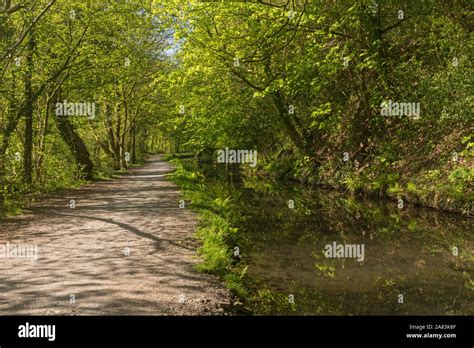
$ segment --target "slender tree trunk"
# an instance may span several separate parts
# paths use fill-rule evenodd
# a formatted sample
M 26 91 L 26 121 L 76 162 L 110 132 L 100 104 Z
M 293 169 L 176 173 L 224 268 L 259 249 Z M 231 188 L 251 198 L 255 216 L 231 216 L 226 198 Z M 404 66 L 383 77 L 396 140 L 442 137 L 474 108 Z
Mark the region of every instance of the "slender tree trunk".
M 33 60 L 33 54 L 35 45 L 34 38 L 34 31 L 31 31 L 27 47 L 27 66 L 25 80 L 25 106 L 24 110 L 25 122 L 25 130 L 24 137 L 25 141 L 24 156 L 24 182 L 28 184 L 32 184 L 32 162 L 33 140 L 33 121 L 34 105 L 32 86 L 32 81 L 34 65 Z
M 137 121 L 133 120 L 132 131 L 132 163 L 136 164 L 137 163 L 136 148 L 136 122 Z
M 36 180 L 40 182 L 42 181 L 42 171 L 46 142 L 46 138 L 48 131 L 49 124 L 50 108 L 50 97 L 49 94 L 46 98 L 46 104 L 44 110 L 45 116 L 44 121 L 42 124 L 38 146 L 40 150 L 38 156 L 36 164 Z
M 305 148 L 304 142 L 301 135 L 300 135 L 292 121 L 289 116 L 289 111 L 284 102 L 281 93 L 277 91 L 272 94 L 273 100 L 276 107 L 281 120 L 290 138 L 296 147 L 300 150 L 304 152 Z
M 116 130 L 115 134 L 116 138 L 115 144 L 116 143 L 115 153 L 117 169 L 119 170 L 123 168 L 123 164 L 122 160 L 124 155 L 123 152 L 123 145 L 121 142 L 121 122 L 122 120 L 120 116 L 120 110 L 118 109 L 116 113 L 116 121 L 117 119 L 116 126 Z
M 0 153 L 0 218 L 5 215 L 5 185 L 4 181 L 5 161 L 5 157 L 3 153 Z
M 274 104 L 276 108 L 281 121 L 288 135 L 294 144 L 300 151 L 305 152 L 305 140 L 301 134 L 298 131 L 289 113 L 289 107 L 285 103 L 284 97 L 281 92 L 278 90 L 270 94 L 272 98 Z M 270 66 L 270 62 L 266 62 L 265 67 L 265 73 L 270 80 L 273 76 Z
M 127 168 L 128 164 L 125 157 L 125 153 L 127 149 L 126 146 L 126 138 L 129 131 L 128 130 L 128 121 L 129 113 L 127 100 L 125 92 L 125 87 L 122 87 L 123 112 L 124 117 L 122 134 L 120 139 L 121 147 L 121 152 L 120 156 L 121 160 L 121 167 L 123 168 Z

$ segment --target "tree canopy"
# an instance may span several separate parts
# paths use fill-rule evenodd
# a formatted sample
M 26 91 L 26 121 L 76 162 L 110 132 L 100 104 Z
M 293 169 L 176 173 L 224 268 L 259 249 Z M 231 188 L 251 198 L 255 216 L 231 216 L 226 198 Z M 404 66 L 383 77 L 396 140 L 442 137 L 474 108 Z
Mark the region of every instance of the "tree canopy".
M 447 197 L 460 199 L 466 205 L 472 200 L 473 129 L 472 64 L 472 6 L 467 0 L 423 0 L 412 2 L 398 0 L 318 1 L 303 0 L 233 1 L 151 1 L 5 0 L 0 2 L 0 206 L 3 212 L 12 208 L 23 193 L 72 186 L 80 179 L 90 179 L 137 164 L 149 153 L 159 151 L 189 151 L 200 154 L 226 147 L 259 150 L 259 168 L 303 180 L 322 180 L 354 190 L 388 186 L 397 194 L 406 194 L 409 182 L 421 190 L 433 185 L 430 175 L 445 178 Z M 389 102 L 420 105 L 419 117 L 383 116 L 380 109 Z M 58 106 L 71 111 L 58 115 Z M 76 107 L 94 112 L 81 114 Z

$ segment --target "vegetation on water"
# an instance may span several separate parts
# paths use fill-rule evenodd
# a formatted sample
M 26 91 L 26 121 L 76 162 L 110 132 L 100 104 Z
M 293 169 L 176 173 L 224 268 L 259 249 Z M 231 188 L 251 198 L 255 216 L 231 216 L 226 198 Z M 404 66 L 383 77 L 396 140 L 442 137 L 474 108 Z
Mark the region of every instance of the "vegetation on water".
M 473 311 L 474 299 L 472 295 L 472 266 L 474 245 L 471 237 L 472 221 L 468 218 L 433 210 L 410 207 L 399 209 L 395 203 L 382 199 L 367 199 L 329 190 L 323 190 L 304 184 L 282 182 L 278 180 L 245 175 L 235 167 L 230 171 L 213 164 L 198 165 L 188 154 L 184 158 L 176 155 L 168 156 L 177 169 L 171 177 L 185 192 L 186 202 L 197 211 L 201 219 L 198 237 L 202 245 L 200 252 L 204 260 L 198 268 L 222 276 L 243 305 L 238 307 L 248 313 L 261 314 L 452 314 L 464 315 Z M 323 255 L 324 246 L 335 241 L 348 245 L 366 245 L 364 260 L 329 259 Z M 405 304 L 397 303 L 397 297 L 402 292 L 406 298 Z M 237 246 L 240 254 L 237 260 L 232 254 Z M 288 301 L 291 294 L 295 302 Z

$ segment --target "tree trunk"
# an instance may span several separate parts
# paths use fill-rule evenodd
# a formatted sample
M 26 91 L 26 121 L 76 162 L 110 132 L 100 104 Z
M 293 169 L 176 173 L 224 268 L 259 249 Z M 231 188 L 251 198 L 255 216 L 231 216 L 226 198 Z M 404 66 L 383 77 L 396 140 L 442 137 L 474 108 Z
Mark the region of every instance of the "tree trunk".
M 8 114 L 11 114 L 8 118 L 6 127 L 3 130 L 3 137 L 0 148 L 0 216 L 5 215 L 5 200 L 6 196 L 5 185 L 5 180 L 6 154 L 10 139 L 17 125 L 19 120 L 19 116 L 16 112 L 16 106 L 14 100 L 9 107 Z
M 48 132 L 50 112 L 50 96 L 48 95 L 45 101 L 46 104 L 44 108 L 44 119 L 41 123 L 39 140 L 38 144 L 38 148 L 40 149 L 35 166 L 36 170 L 35 173 L 37 182 L 42 182 L 43 178 L 43 163 L 46 144 L 46 137 Z
M 34 70 L 33 61 L 33 53 L 35 45 L 33 34 L 35 32 L 31 30 L 27 48 L 27 66 L 25 78 L 25 105 L 24 109 L 25 123 L 25 131 L 24 135 L 25 139 L 23 163 L 24 167 L 24 182 L 28 184 L 32 184 L 32 162 L 33 140 L 33 119 L 34 105 L 32 86 L 33 68 Z
M 62 138 L 68 146 L 70 150 L 73 154 L 76 160 L 82 167 L 82 172 L 84 176 L 87 180 L 91 180 L 93 177 L 93 171 L 94 167 L 92 161 L 91 161 L 89 152 L 84 142 L 80 137 L 73 126 L 70 122 L 67 116 L 57 116 L 56 119 L 58 128 L 60 132 Z
M 133 120 L 132 133 L 132 163 L 136 164 L 137 163 L 136 148 L 136 122 L 137 121 Z
M 301 136 L 297 130 L 295 126 L 289 116 L 288 110 L 285 106 L 281 93 L 277 91 L 277 92 L 272 93 L 272 97 L 277 110 L 281 120 L 290 138 L 296 147 L 300 150 L 304 152 L 305 150 L 305 146 Z

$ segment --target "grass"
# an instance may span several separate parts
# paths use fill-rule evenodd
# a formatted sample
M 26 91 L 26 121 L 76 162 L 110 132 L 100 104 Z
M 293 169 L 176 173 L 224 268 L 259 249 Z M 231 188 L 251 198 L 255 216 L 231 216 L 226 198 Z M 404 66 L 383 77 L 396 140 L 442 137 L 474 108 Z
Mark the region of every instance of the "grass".
M 185 199 L 191 203 L 191 209 L 199 214 L 199 223 L 196 235 L 201 244 L 197 251 L 203 260 L 196 267 L 197 271 L 215 274 L 225 281 L 226 286 L 233 295 L 242 299 L 247 296 L 248 292 L 244 284 L 244 279 L 247 268 L 235 259 L 233 251 L 238 235 L 238 229 L 231 224 L 229 217 L 229 211 L 231 207 L 231 197 L 225 198 L 215 197 L 206 185 L 202 174 L 185 169 L 180 157 L 175 155 L 168 155 L 163 158 L 177 168 L 173 173 L 169 174 L 169 178 L 181 188 Z

